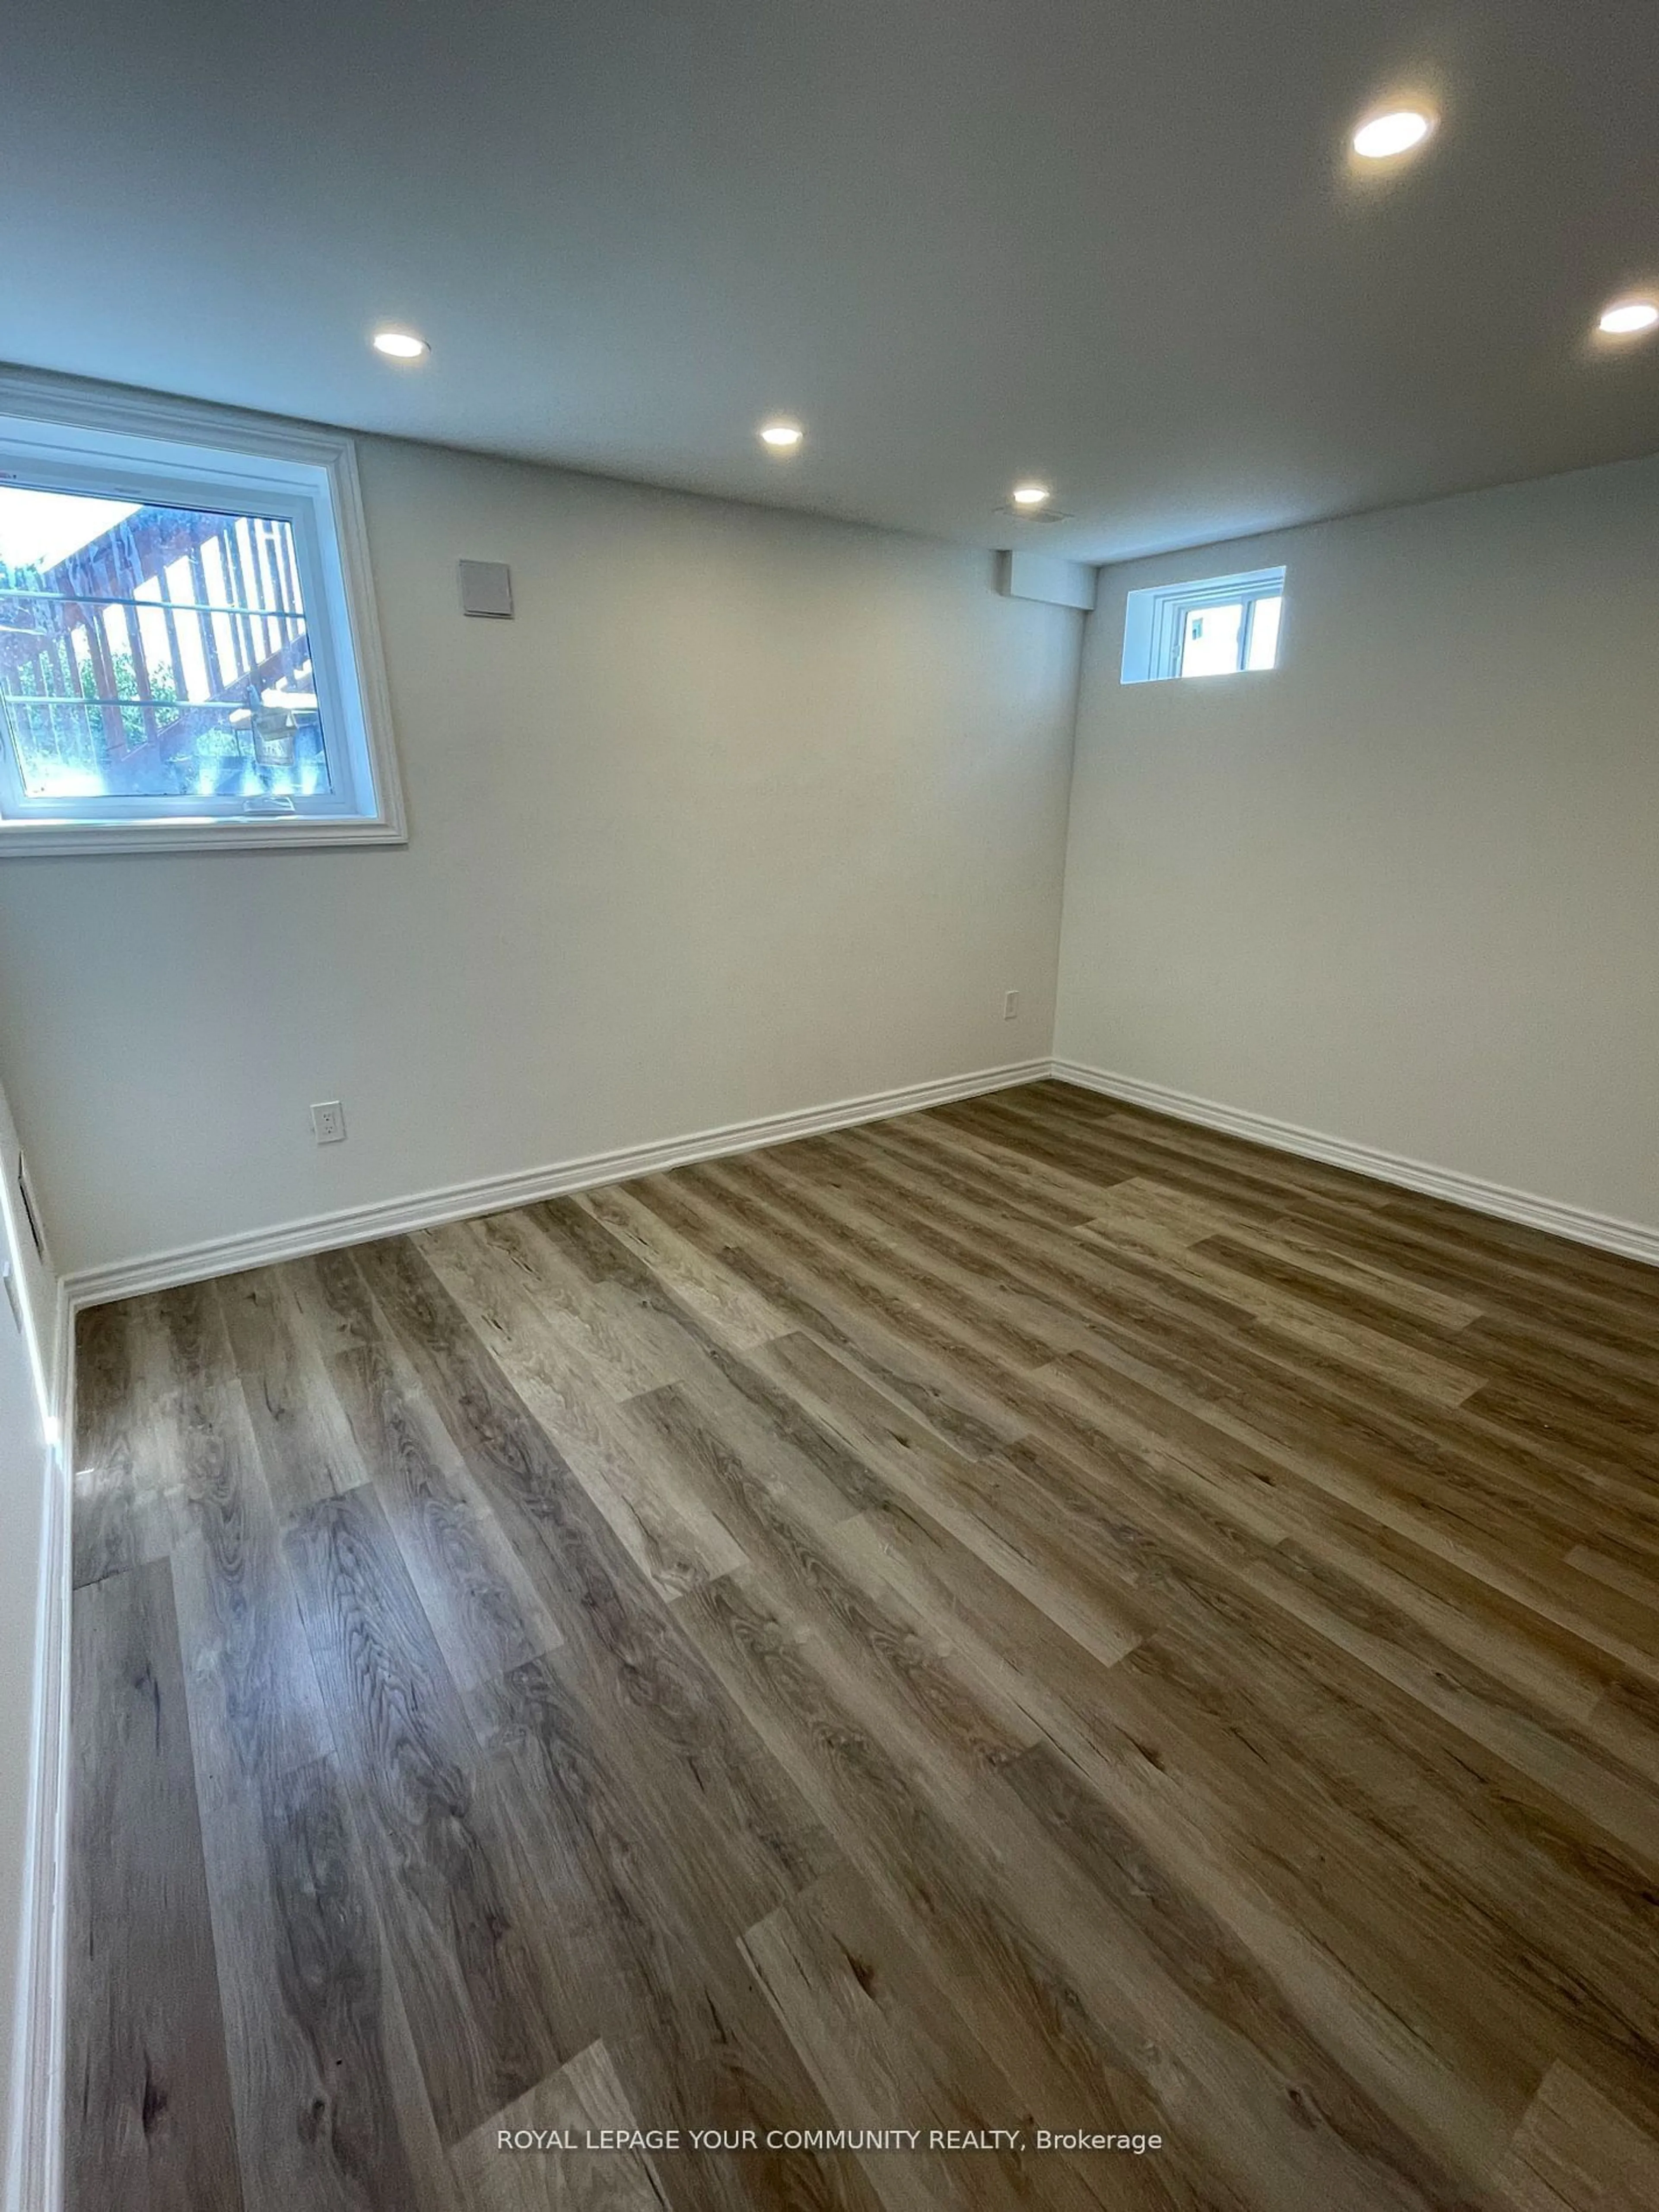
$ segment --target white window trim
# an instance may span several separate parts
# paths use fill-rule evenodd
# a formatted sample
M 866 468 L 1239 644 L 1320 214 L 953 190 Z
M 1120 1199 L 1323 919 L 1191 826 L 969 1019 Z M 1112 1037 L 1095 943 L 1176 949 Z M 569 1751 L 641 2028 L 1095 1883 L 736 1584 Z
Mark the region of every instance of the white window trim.
M 0 820 L 0 860 L 28 856 L 280 849 L 406 842 L 407 833 L 354 441 L 345 434 L 287 425 L 273 418 L 26 371 L 0 371 L 0 442 L 27 444 L 47 459 L 81 466 L 107 454 L 119 465 L 116 445 L 155 447 L 153 469 L 186 487 L 195 477 L 204 492 L 235 484 L 238 459 L 245 460 L 251 506 L 285 483 L 315 510 L 325 502 L 339 566 L 338 587 L 319 556 L 331 660 L 349 659 L 356 678 L 356 701 L 341 700 L 330 742 L 360 746 L 376 805 L 373 814 L 172 817 L 167 801 L 140 818 Z M 141 451 L 127 457 L 151 468 L 150 457 Z
M 1220 577 L 1194 579 L 1170 586 L 1145 587 L 1127 593 L 1121 678 L 1122 684 L 1177 680 L 1176 658 L 1186 614 L 1194 608 L 1285 595 L 1286 569 L 1279 566 Z M 1273 669 L 1222 672 L 1200 680 L 1209 683 L 1225 681 L 1228 675 L 1249 676 L 1274 673 L 1282 664 L 1284 634 L 1282 614 L 1279 652 Z

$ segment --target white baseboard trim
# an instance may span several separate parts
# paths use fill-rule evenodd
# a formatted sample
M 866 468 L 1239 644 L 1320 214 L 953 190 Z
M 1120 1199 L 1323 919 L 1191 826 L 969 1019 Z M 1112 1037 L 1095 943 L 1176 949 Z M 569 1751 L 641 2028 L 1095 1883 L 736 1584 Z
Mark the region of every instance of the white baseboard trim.
M 65 1888 L 68 1859 L 70 1632 L 72 1571 L 70 1513 L 73 1404 L 72 1307 L 60 1285 L 56 1311 L 57 1339 L 52 1355 L 51 1418 L 57 1423 L 57 1439 L 49 1450 L 42 1528 L 32 1705 L 32 1758 L 23 1882 L 25 1918 L 20 1951 L 11 2106 L 14 2125 L 5 2184 L 7 2212 L 58 2212 L 63 2203 L 63 2128 L 65 2051 Z
M 560 1194 L 919 1109 L 1047 1078 L 1051 1062 L 1044 1059 L 1004 1066 L 715 1127 L 652 1144 L 612 1151 L 285 1224 L 269 1230 L 210 1241 L 70 1275 L 65 1285 L 72 1310 L 386 1237 L 406 1234 L 447 1221 L 511 1208 Z
M 303 1219 L 75 1273 L 62 1286 L 54 1386 L 60 1396 L 69 1389 L 74 1314 L 86 1307 L 533 1202 L 538 1200 L 1044 1079 L 1058 1079 L 1277 1149 L 1346 1169 L 1574 1241 L 1659 1266 L 1659 1231 L 1113 1072 L 1059 1058 L 1024 1061 L 701 1131 L 652 1144 L 619 1149 Z
M 54 1316 L 54 1333 L 48 1368 L 49 1413 L 57 1427 L 54 1441 L 67 1483 L 72 1468 L 75 1382 L 74 1344 L 76 1305 L 67 1281 L 58 1282 Z
M 1054 1079 L 1276 1149 L 1344 1169 L 1559 1237 L 1659 1267 L 1659 1229 L 1629 1222 L 1262 1115 L 1121 1074 L 1056 1058 L 1051 1067 Z

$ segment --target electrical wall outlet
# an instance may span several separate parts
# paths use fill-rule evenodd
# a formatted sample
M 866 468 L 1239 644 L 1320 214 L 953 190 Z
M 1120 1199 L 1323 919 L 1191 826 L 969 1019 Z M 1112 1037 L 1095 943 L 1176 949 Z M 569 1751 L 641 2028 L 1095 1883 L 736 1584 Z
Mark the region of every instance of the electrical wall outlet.
M 313 1104 L 311 1115 L 316 1143 L 320 1146 L 339 1143 L 345 1139 L 347 1133 L 343 1106 L 339 1100 Z
M 1003 1003 L 1003 1019 L 1012 1020 L 1018 1017 L 1019 994 L 1018 990 L 1012 989 L 1006 992 Z

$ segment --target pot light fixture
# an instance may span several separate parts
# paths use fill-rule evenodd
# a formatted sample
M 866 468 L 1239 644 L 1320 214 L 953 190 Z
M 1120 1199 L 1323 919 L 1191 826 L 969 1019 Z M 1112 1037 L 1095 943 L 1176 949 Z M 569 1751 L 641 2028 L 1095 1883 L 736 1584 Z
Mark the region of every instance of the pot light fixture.
M 428 343 L 416 334 L 404 330 L 387 327 L 375 331 L 371 342 L 375 350 L 389 359 L 411 363 L 424 358 L 430 353 Z
M 1026 481 L 1015 485 L 1011 495 L 1012 503 L 1018 507 L 1031 510 L 1040 507 L 1047 503 L 1052 495 L 1051 488 L 1047 484 L 1036 481 Z
M 765 422 L 759 429 L 758 435 L 762 442 L 774 453 L 787 453 L 797 451 L 804 441 L 804 429 L 799 422 L 785 418 L 777 418 Z
M 1354 131 L 1351 141 L 1354 153 L 1364 160 L 1376 161 L 1395 159 L 1423 145 L 1435 128 L 1435 118 L 1425 110 L 1414 106 L 1385 110 L 1369 116 Z
M 1613 301 L 1602 311 L 1598 319 L 1598 330 L 1604 335 L 1618 337 L 1638 336 L 1652 331 L 1659 323 L 1659 301 L 1643 296 L 1630 296 Z

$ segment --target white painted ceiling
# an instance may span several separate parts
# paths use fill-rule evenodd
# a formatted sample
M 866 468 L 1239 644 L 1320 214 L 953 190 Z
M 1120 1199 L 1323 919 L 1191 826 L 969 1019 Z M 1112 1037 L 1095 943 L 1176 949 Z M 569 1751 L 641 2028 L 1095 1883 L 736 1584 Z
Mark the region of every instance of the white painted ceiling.
M 1659 448 L 1659 343 L 1598 353 L 1585 335 L 1607 296 L 1659 278 L 1659 7 L 1645 0 L 12 0 L 0 53 L 0 159 L 5 174 L 0 355 L 21 363 L 994 544 L 1014 539 L 1102 560 Z M 1426 89 L 1445 118 L 1426 155 L 1386 181 L 1347 173 L 1346 132 L 1375 98 Z M 998 510 L 1017 475 L 1048 477 L 1069 521 L 1022 526 Z M 419 370 L 389 368 L 364 343 L 380 320 L 411 324 L 434 349 Z M 810 438 L 795 462 L 769 460 L 753 433 L 769 410 L 798 414 Z

